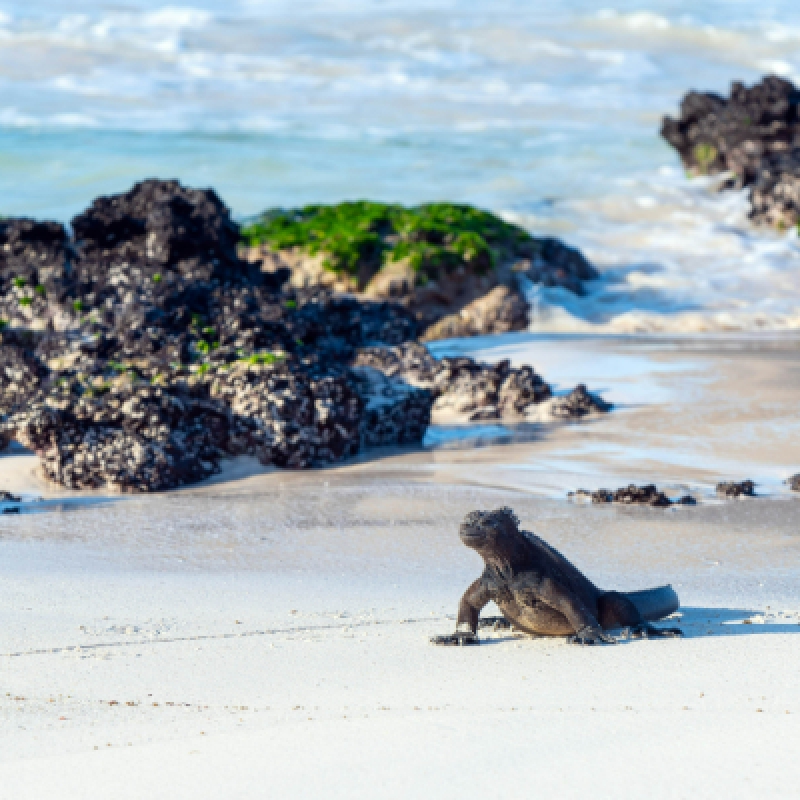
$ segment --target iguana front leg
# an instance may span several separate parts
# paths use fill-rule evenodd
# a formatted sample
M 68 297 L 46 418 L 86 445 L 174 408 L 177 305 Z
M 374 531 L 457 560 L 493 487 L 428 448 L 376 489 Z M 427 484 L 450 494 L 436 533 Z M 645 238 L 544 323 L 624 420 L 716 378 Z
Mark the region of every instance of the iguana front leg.
M 488 604 L 492 598 L 489 590 L 479 578 L 471 584 L 462 596 L 459 606 L 455 633 L 448 635 L 431 637 L 431 642 L 440 645 L 464 645 L 479 644 L 476 634 L 480 612 L 484 606 Z

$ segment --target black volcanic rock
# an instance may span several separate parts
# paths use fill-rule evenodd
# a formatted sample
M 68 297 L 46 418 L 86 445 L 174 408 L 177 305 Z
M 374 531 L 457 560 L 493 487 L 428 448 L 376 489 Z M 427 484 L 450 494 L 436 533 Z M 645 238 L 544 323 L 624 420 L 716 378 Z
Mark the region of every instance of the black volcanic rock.
M 61 224 L 54 222 L 39 222 L 25 218 L 0 219 L 0 329 L 12 326 L 30 327 L 37 321 L 40 327 L 51 324 L 57 303 L 63 300 L 68 290 L 71 249 L 66 230 Z
M 356 391 L 345 371 L 340 374 L 317 374 L 289 364 L 264 365 L 239 364 L 229 369 L 220 369 L 209 379 L 210 397 L 231 411 L 232 427 L 228 452 L 255 454 L 263 463 L 292 468 L 304 468 L 328 464 L 356 454 L 360 445 L 360 425 L 364 401 Z
M 716 489 L 717 496 L 730 497 L 755 496 L 755 483 L 749 479 L 741 482 L 721 482 L 717 484 Z
M 131 285 L 150 296 L 159 294 L 159 283 L 167 283 L 168 276 L 173 275 L 199 283 L 214 281 L 256 284 L 262 280 L 262 274 L 238 256 L 239 227 L 231 218 L 229 211 L 214 191 L 186 188 L 175 181 L 148 180 L 135 185 L 128 193 L 96 199 L 89 209 L 71 220 L 78 246 L 77 278 L 84 283 L 102 283 L 100 291 L 126 291 L 113 277 L 126 273 L 126 264 L 136 264 L 137 273 L 127 269 L 127 275 L 135 278 Z M 161 281 L 152 282 L 155 274 L 161 275 Z
M 358 353 L 353 364 L 375 369 L 392 378 L 398 378 L 414 386 L 430 391 L 435 399 L 433 410 L 465 415 L 471 420 L 511 418 L 523 416 L 530 405 L 540 403 L 551 397 L 550 387 L 528 366 L 513 368 L 507 360 L 493 365 L 483 364 L 466 357 L 435 359 L 424 346 L 416 343 L 406 343 L 400 346 L 363 348 Z
M 592 494 L 592 502 L 611 502 L 628 505 L 645 505 L 657 507 L 666 507 L 672 504 L 669 498 L 654 485 L 647 485 L 639 487 L 632 484 L 612 493 L 607 490 L 599 490 Z
M 23 342 L 21 336 L 12 332 L 8 332 L 0 335 L 0 415 L 12 414 L 25 408 L 36 395 L 46 378 L 48 372 L 36 356 L 33 347 L 33 341 Z
M 530 266 L 520 273 L 533 282 L 550 287 L 561 286 L 580 296 L 586 293 L 584 283 L 598 278 L 599 274 L 580 251 L 555 238 L 548 237 L 539 240 L 539 248 L 530 260 Z
M 613 406 L 594 393 L 590 393 L 585 385 L 580 384 L 568 394 L 555 400 L 552 404 L 550 410 L 551 415 L 556 418 L 571 419 L 583 417 L 593 413 L 608 413 Z
M 749 88 L 738 82 L 733 83 L 729 98 L 711 93 L 689 92 L 682 100 L 680 118 L 664 117 L 661 134 L 679 153 L 686 167 L 699 173 L 706 174 L 728 170 L 733 171 L 742 185 L 750 185 L 754 180 L 765 156 L 787 152 L 800 144 L 800 118 L 798 114 L 800 91 L 790 82 L 774 75 Z
M 278 467 L 305 468 L 334 463 L 376 446 L 421 443 L 436 402 L 477 419 L 511 417 L 550 397 L 550 389 L 530 367 L 511 368 L 507 361 L 490 367 L 467 358 L 435 360 L 422 346 L 408 343 L 418 335 L 418 320 L 411 310 L 393 301 L 335 293 L 319 287 L 291 288 L 288 269 L 265 272 L 238 256 L 239 229 L 214 191 L 189 189 L 173 181 L 149 180 L 123 194 L 99 198 L 73 221 L 74 243 L 61 225 L 16 219 L 0 221 L 0 332 L 0 447 L 15 439 L 38 454 L 46 478 L 73 489 L 163 490 L 201 480 L 215 473 L 223 457 L 247 453 Z
M 50 480 L 72 489 L 112 488 L 123 491 L 157 491 L 200 480 L 216 472 L 227 430 L 227 420 L 224 411 L 177 392 L 144 385 L 135 385 L 98 397 L 77 396 L 72 392 L 50 393 L 47 397 L 11 419 L 16 439 L 40 456 L 42 472 Z
M 796 224 L 800 216 L 800 90 L 787 80 L 774 76 L 767 76 L 759 83 L 749 88 L 738 82 L 733 83 L 728 98 L 712 93 L 688 92 L 681 104 L 681 112 L 678 118 L 664 117 L 661 134 L 679 153 L 685 167 L 694 174 L 710 174 L 726 171 L 734 173 L 727 186 L 738 188 L 751 187 L 751 217 L 756 221 L 784 228 Z
M 430 391 L 413 386 L 401 380 L 390 378 L 372 367 L 354 367 L 351 371 L 351 376 L 357 388 L 358 393 L 365 401 L 361 419 L 360 434 L 362 448 L 421 443 L 430 423 L 434 398 Z
M 752 219 L 784 230 L 800 221 L 800 147 L 796 147 L 790 151 L 776 153 L 764 158 L 756 174 L 750 194 L 751 211 L 750 215 Z
M 63 279 L 66 270 L 69 242 L 66 230 L 59 222 L 41 222 L 25 218 L 0 218 L 0 277 L 4 284 L 14 277 L 24 277 L 30 285 L 46 284 Z
M 589 500 L 595 504 L 643 505 L 652 507 L 665 508 L 674 505 L 696 505 L 696 500 L 688 494 L 674 501 L 669 498 L 654 485 L 637 486 L 633 484 L 614 491 L 602 488 L 592 492 L 581 488 L 567 495 L 571 498 L 579 498 Z

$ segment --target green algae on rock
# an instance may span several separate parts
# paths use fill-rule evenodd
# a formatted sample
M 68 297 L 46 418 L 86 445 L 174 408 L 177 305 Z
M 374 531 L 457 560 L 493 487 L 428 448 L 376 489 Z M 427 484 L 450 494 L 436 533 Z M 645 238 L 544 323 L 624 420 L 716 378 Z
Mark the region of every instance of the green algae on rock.
M 537 241 L 523 229 L 489 212 L 462 204 L 436 203 L 410 207 L 366 201 L 356 201 L 330 205 L 312 205 L 296 210 L 274 210 L 266 212 L 256 221 L 242 228 L 242 237 L 247 246 L 256 247 L 266 244 L 276 251 L 296 247 L 305 248 L 310 255 L 324 254 L 326 269 L 358 278 L 363 287 L 374 274 L 393 262 L 406 261 L 424 282 L 460 268 L 480 274 L 487 272 L 504 260 L 533 256 L 537 251 Z
M 436 203 L 411 207 L 357 200 L 333 205 L 312 205 L 300 209 L 268 211 L 242 229 L 241 240 L 250 262 L 259 262 L 266 273 L 288 268 L 295 288 L 323 287 L 337 292 L 362 293 L 366 298 L 398 302 L 414 314 L 422 340 L 526 330 L 529 324 L 527 302 L 524 297 L 525 281 L 584 294 L 584 282 L 599 276 L 580 252 L 553 238 L 536 238 L 520 227 L 492 213 L 466 204 Z

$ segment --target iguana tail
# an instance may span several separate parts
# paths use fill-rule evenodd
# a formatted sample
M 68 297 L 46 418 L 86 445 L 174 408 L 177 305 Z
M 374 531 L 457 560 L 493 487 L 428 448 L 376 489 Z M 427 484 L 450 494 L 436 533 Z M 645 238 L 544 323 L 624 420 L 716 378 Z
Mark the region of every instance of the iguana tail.
M 678 596 L 670 584 L 665 586 L 632 592 L 624 593 L 626 597 L 632 601 L 644 619 L 648 621 L 657 621 L 668 616 L 680 608 L 680 602 Z

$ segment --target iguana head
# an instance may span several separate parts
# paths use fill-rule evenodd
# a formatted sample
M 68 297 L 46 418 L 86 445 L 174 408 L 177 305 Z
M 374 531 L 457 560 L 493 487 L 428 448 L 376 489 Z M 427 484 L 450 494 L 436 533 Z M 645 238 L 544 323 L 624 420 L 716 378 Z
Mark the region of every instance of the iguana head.
M 505 507 L 491 511 L 475 511 L 467 514 L 460 528 L 460 537 L 463 543 L 479 552 L 485 558 L 493 556 L 512 557 L 524 543 L 524 538 L 518 529 L 519 521 L 510 508 Z

